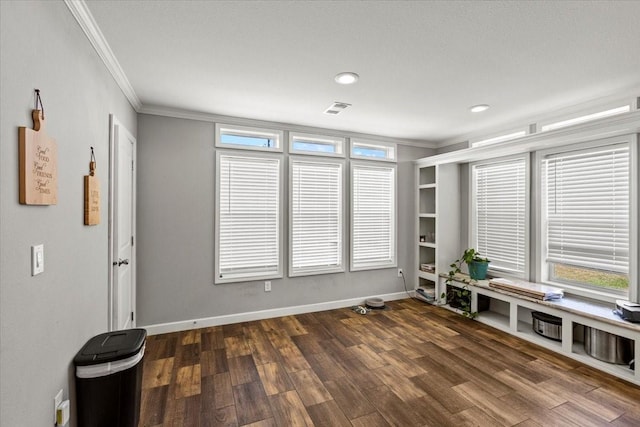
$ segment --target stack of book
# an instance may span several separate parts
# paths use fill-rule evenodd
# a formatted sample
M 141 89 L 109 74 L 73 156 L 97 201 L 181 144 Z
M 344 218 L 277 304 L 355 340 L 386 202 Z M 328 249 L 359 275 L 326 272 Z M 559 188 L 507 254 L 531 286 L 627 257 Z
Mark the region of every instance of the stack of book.
M 435 288 L 429 288 L 419 287 L 417 288 L 416 289 L 416 296 L 423 300 L 428 302 L 432 302 L 435 301 Z
M 422 271 L 431 273 L 435 273 L 435 264 L 433 263 L 424 263 L 420 264 L 420 270 Z
M 505 291 L 519 295 L 540 300 L 555 300 L 563 298 L 564 294 L 563 289 L 553 287 L 524 281 L 517 281 L 501 278 L 494 278 L 489 281 L 489 286 L 493 288 Z

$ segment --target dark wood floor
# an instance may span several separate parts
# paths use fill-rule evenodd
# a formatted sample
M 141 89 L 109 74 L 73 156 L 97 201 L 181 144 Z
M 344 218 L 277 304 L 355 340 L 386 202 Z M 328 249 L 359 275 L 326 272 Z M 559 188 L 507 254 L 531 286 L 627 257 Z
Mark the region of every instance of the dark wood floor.
M 640 388 L 554 353 L 445 310 L 408 299 L 389 303 L 388 310 L 359 315 L 344 309 L 201 329 L 149 337 L 145 356 L 140 426 L 358 426 L 629 426 L 640 426 Z

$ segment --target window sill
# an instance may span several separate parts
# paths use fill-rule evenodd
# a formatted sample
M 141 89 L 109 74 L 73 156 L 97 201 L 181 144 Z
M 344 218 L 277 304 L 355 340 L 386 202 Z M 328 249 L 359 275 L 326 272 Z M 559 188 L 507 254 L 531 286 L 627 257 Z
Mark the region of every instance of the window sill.
M 542 281 L 541 284 L 561 288 L 565 291 L 565 295 L 571 295 L 603 302 L 611 303 L 615 304 L 616 300 L 624 299 L 624 300 L 628 299 L 628 291 L 620 294 L 592 289 L 588 289 L 577 286 L 559 282 L 547 281 Z
M 229 276 L 221 278 L 216 278 L 213 285 L 219 285 L 232 283 L 249 282 L 265 280 L 280 279 L 284 278 L 282 273 L 275 273 L 270 275 L 239 275 Z
M 314 270 L 295 272 L 290 272 L 288 276 L 289 277 L 293 278 L 294 277 L 300 277 L 318 275 L 330 274 L 339 273 L 344 273 L 346 269 L 342 268 L 334 268 L 336 269 Z

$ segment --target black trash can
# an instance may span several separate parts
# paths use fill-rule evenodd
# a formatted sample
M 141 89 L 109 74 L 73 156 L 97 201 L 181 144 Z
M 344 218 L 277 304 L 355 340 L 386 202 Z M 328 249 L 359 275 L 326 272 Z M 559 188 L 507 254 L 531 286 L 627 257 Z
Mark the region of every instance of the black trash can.
M 146 339 L 146 329 L 130 329 L 101 334 L 90 339 L 75 356 L 77 409 L 78 427 L 137 427 L 140 413 L 140 400 L 144 351 Z

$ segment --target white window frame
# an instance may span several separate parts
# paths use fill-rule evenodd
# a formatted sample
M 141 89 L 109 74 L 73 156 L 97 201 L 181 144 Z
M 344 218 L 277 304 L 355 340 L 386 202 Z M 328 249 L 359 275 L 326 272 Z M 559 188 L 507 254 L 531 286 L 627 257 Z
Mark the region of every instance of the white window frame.
M 346 145 L 345 138 L 298 132 L 289 132 L 289 153 L 294 154 L 300 154 L 329 157 L 338 157 L 345 158 L 345 147 Z M 336 150 L 334 153 L 294 149 L 294 142 L 300 140 L 321 144 L 334 146 Z
M 214 284 L 220 284 L 282 278 L 283 276 L 283 257 L 284 235 L 283 197 L 284 193 L 284 160 L 282 155 L 255 152 L 249 153 L 245 151 L 221 150 L 217 150 L 216 155 L 215 190 L 215 229 L 214 280 Z M 278 267 L 276 272 L 261 272 L 246 274 L 230 274 L 224 277 L 220 277 L 220 205 L 220 182 L 219 175 L 221 170 L 220 163 L 222 156 L 232 156 L 244 158 L 251 158 L 279 160 L 278 207 L 278 229 L 277 233 L 280 244 L 278 250 Z
M 215 147 L 226 148 L 237 150 L 249 150 L 256 151 L 279 152 L 284 152 L 282 147 L 284 138 L 284 131 L 271 129 L 245 126 L 219 123 L 215 123 Z M 256 137 L 265 137 L 272 138 L 275 143 L 274 147 L 261 147 L 238 144 L 230 144 L 222 142 L 222 134 L 231 134 L 239 136 Z
M 637 165 L 637 160 L 634 161 L 634 155 L 637 155 L 637 150 L 632 147 L 637 140 L 635 135 L 625 135 L 621 136 L 561 146 L 536 152 L 535 167 L 536 171 L 535 190 L 538 202 L 536 208 L 536 227 L 538 231 L 536 237 L 536 278 L 539 282 L 563 288 L 569 293 L 576 295 L 605 301 L 614 302 L 626 293 L 604 288 L 596 288 L 586 285 L 552 281 L 549 277 L 549 266 L 546 260 L 548 256 L 547 250 L 546 219 L 545 213 L 547 208 L 544 194 L 542 179 L 542 165 L 546 156 L 575 151 L 583 151 L 595 148 L 625 144 L 629 144 L 630 163 L 629 176 L 630 180 L 629 245 L 629 281 L 628 296 L 632 298 L 637 295 L 640 284 L 634 285 L 633 279 L 638 277 L 638 267 L 634 261 L 638 259 L 638 255 L 634 249 L 634 244 L 637 245 L 638 235 L 633 233 L 637 229 L 638 213 L 633 211 L 634 197 L 634 190 L 638 191 L 638 185 L 633 182 L 634 174 L 637 178 L 637 173 L 634 169 Z
M 350 138 L 350 158 L 374 161 L 397 162 L 397 144 L 393 143 L 369 140 L 357 138 Z M 365 156 L 354 154 L 354 148 L 359 147 L 383 150 L 387 153 L 385 158 Z
M 477 198 L 474 196 L 477 194 L 476 185 L 476 167 L 495 164 L 512 162 L 518 160 L 524 160 L 525 164 L 525 181 L 524 185 L 525 189 L 524 226 L 524 241 L 522 250 L 524 254 L 524 269 L 522 273 L 511 269 L 496 267 L 495 264 L 489 264 L 489 272 L 498 276 L 508 276 L 523 279 L 528 279 L 530 275 L 530 223 L 531 201 L 531 187 L 530 183 L 531 175 L 531 166 L 530 153 L 511 156 L 498 158 L 470 163 L 469 186 L 471 190 L 469 196 L 470 215 L 469 216 L 469 247 L 475 248 L 479 250 L 477 236 Z M 485 253 L 480 250 L 481 255 L 488 257 L 491 261 L 491 254 Z
M 289 175 L 288 179 L 289 185 L 289 234 L 288 238 L 289 246 L 288 273 L 289 277 L 294 277 L 345 272 L 345 253 L 346 229 L 345 225 L 346 189 L 345 181 L 346 169 L 344 160 L 339 160 L 315 158 L 307 158 L 300 156 L 291 156 L 289 159 Z M 333 267 L 317 267 L 295 270 L 293 264 L 293 228 L 294 224 L 293 187 L 293 170 L 294 162 L 300 162 L 318 164 L 328 164 L 340 166 L 339 200 L 340 204 L 339 226 L 340 230 L 340 264 Z
M 539 121 L 537 125 L 540 132 L 548 132 L 587 123 L 606 118 L 630 112 L 634 110 L 632 102 L 622 101 L 618 101 L 599 105 L 565 114 L 555 116 L 548 119 Z
M 380 162 L 351 161 L 350 164 L 350 271 L 356 271 L 389 268 L 397 266 L 397 217 L 398 219 L 397 192 L 398 188 L 397 183 L 397 165 Z M 390 262 L 374 262 L 358 265 L 354 261 L 354 197 L 354 168 L 358 167 L 390 169 L 393 171 L 393 205 L 391 231 L 393 235 L 393 241 L 391 244 L 393 252 Z
M 519 128 L 486 135 L 480 138 L 469 139 L 469 147 L 472 148 L 482 147 L 509 141 L 516 139 L 521 138 L 530 134 L 530 130 L 527 126 L 527 128 Z

